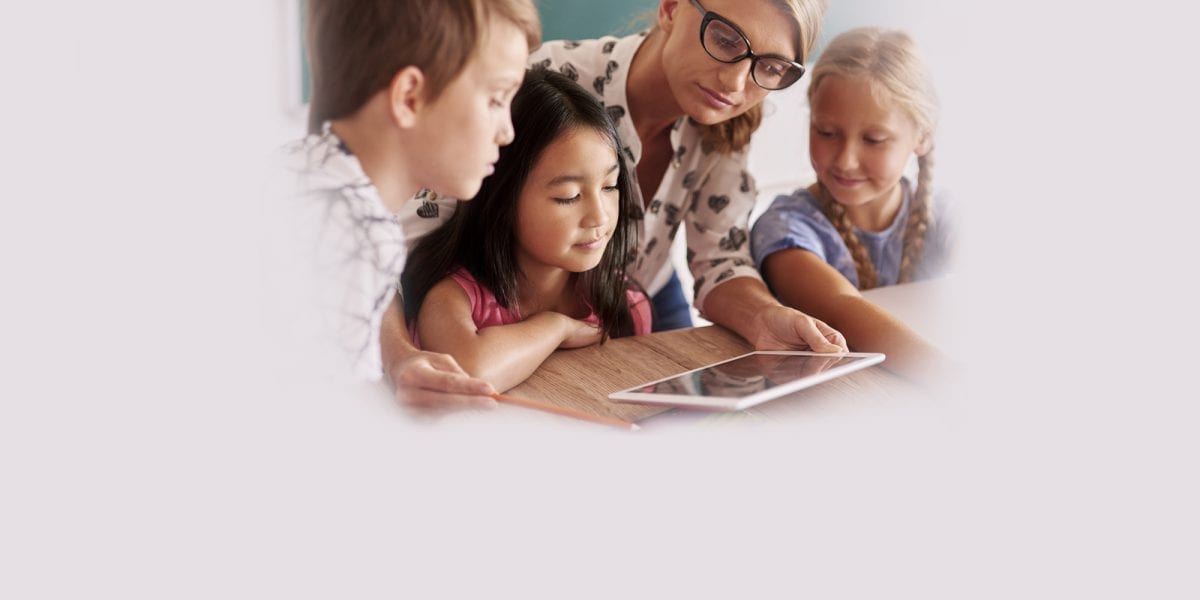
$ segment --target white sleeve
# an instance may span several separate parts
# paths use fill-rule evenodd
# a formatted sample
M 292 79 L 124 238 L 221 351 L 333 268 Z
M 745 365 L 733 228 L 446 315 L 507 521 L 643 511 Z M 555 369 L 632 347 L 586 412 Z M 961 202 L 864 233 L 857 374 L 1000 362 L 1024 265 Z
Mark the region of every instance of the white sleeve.
M 749 251 L 749 219 L 756 202 L 758 192 L 755 181 L 746 169 L 746 152 L 742 151 L 716 157 L 715 163 L 693 192 L 685 221 L 687 226 L 687 257 L 689 266 L 695 281 L 695 306 L 702 311 L 707 295 L 718 285 L 736 277 L 751 277 L 761 280 Z

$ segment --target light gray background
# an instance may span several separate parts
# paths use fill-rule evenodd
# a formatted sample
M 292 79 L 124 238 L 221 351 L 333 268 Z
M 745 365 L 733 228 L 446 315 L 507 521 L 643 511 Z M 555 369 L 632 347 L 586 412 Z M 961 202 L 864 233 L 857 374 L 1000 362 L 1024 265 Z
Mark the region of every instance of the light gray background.
M 902 2 L 926 15 L 920 40 L 939 60 L 938 82 L 959 126 L 947 130 L 963 195 L 971 201 L 970 393 L 934 418 L 896 418 L 896 411 L 851 422 L 809 422 L 785 429 L 704 428 L 641 438 L 567 425 L 512 431 L 479 426 L 448 429 L 360 397 L 306 395 L 262 373 L 256 232 L 270 216 L 257 212 L 263 155 L 290 137 L 281 3 L 226 0 L 184 4 L 122 0 L 6 6 L 0 12 L 0 65 L 5 76 L 0 272 L 3 276 L 0 397 L 0 597 L 13 598 L 829 597 L 982 598 L 1042 597 L 1195 597 L 1199 498 L 1195 489 L 1194 266 L 1196 98 L 1184 60 L 1197 55 L 1189 19 L 1170 3 L 1152 0 L 1111 13 L 1079 1 Z

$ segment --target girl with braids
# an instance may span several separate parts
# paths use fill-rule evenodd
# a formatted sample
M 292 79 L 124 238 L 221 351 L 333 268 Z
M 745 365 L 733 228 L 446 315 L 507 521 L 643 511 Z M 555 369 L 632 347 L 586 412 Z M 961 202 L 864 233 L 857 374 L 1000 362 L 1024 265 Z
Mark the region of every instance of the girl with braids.
M 453 216 L 414 247 L 402 278 L 406 317 L 413 323 L 414 341 L 423 349 L 450 354 L 469 375 L 483 379 L 502 392 L 522 382 L 556 349 L 583 347 L 613 337 L 650 333 L 650 303 L 625 274 L 637 243 L 637 205 L 616 129 L 601 103 L 564 75 L 546 70 L 529 71 L 511 106 L 516 138 L 500 152 L 494 175 L 487 178 L 473 201 L 460 203 Z
M 945 272 L 952 249 L 952 233 L 945 198 L 933 193 L 933 139 L 937 107 L 935 94 L 910 37 L 901 31 L 861 28 L 842 33 L 829 44 L 815 65 L 808 95 L 811 110 L 810 155 L 818 180 L 811 186 L 777 198 L 756 223 L 752 232 L 752 253 L 769 286 L 784 303 L 806 312 L 840 330 L 853 350 L 885 352 L 889 358 L 886 367 L 919 380 L 931 376 L 946 359 L 939 351 L 895 317 L 862 297 L 859 290 L 935 277 Z M 912 156 L 917 156 L 918 175 L 915 187 L 903 173 Z

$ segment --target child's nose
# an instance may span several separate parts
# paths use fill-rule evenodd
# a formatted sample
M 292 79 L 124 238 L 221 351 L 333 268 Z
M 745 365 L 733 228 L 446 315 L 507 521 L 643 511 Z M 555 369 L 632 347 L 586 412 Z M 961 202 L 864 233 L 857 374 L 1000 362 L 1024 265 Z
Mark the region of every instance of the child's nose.
M 857 167 L 857 158 L 856 149 L 853 142 L 848 142 L 841 145 L 835 157 L 835 166 L 843 170 L 852 169 Z
M 588 203 L 588 209 L 583 219 L 582 224 L 583 228 L 606 228 L 610 221 L 610 217 L 602 194 L 595 194 Z
M 505 112 L 497 132 L 495 141 L 498 146 L 505 146 L 512 142 L 515 136 L 514 128 L 512 124 L 510 112 Z

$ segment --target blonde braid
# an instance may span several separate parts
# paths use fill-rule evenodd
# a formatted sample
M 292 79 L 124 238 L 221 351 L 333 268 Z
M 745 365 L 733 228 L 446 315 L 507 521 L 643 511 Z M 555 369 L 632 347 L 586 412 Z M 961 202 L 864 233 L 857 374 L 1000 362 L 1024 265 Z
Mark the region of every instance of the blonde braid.
M 856 233 L 854 226 L 842 205 L 835 201 L 832 195 L 823 183 L 818 182 L 818 198 L 822 211 L 838 231 L 854 260 L 858 279 L 858 289 L 865 290 L 876 287 L 878 283 L 878 277 L 876 269 L 867 249 Z
M 910 282 L 923 253 L 925 237 L 928 227 L 932 220 L 933 210 L 932 186 L 934 159 L 932 149 L 923 156 L 918 157 L 918 178 L 909 211 L 905 232 L 898 283 Z

